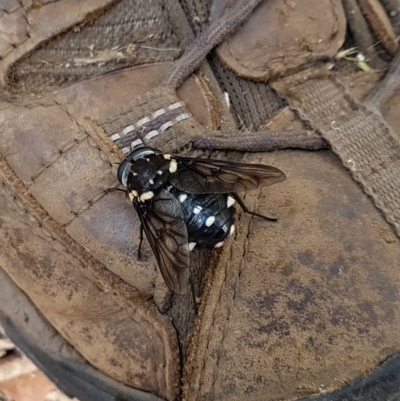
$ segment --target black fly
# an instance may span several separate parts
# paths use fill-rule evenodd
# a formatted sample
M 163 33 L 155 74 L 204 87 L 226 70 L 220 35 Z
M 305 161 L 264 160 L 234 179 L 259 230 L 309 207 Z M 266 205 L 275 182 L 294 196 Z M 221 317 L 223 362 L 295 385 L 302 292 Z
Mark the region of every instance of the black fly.
M 144 231 L 157 260 L 161 272 L 168 287 L 176 293 L 183 294 L 187 291 L 190 261 L 190 252 L 194 247 L 209 248 L 221 246 L 228 235 L 234 232 L 234 209 L 232 205 L 237 201 L 245 212 L 269 220 L 275 220 L 259 214 L 249 211 L 237 193 L 247 191 L 285 181 L 285 174 L 275 167 L 258 164 L 245 164 L 219 160 L 188 158 L 163 154 L 154 149 L 144 147 L 133 151 L 118 167 L 118 180 L 127 188 L 127 192 L 141 221 L 141 237 L 139 247 L 139 256 Z

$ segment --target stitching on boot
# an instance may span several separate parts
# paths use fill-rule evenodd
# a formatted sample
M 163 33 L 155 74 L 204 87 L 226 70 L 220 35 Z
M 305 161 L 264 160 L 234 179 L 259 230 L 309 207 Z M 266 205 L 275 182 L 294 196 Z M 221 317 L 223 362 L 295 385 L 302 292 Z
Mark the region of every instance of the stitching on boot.
M 297 84 L 297 90 L 300 95 L 298 99 L 288 97 L 289 102 L 297 111 L 302 119 L 310 123 L 312 127 L 319 129 L 323 136 L 329 141 L 333 151 L 339 156 L 344 166 L 348 168 L 355 180 L 362 185 L 364 192 L 372 198 L 375 204 L 383 213 L 386 219 L 394 228 L 398 236 L 400 236 L 400 214 L 398 210 L 398 189 L 395 183 L 399 180 L 398 173 L 400 169 L 400 142 L 381 118 L 363 105 L 356 102 L 344 86 L 336 78 L 321 80 L 310 74 L 309 70 L 284 79 L 273 84 L 280 93 L 287 83 L 291 85 Z
M 61 245 L 64 255 L 60 255 L 73 265 L 84 276 L 106 293 L 113 293 L 115 302 L 122 308 L 128 312 L 134 322 L 140 324 L 135 317 L 135 313 L 147 321 L 154 329 L 164 347 L 165 359 L 165 374 L 158 378 L 160 384 L 164 381 L 168 382 L 169 375 L 175 376 L 174 367 L 168 364 L 168 355 L 172 355 L 172 360 L 178 360 L 178 350 L 175 346 L 176 334 L 172 328 L 165 324 L 166 318 L 159 315 L 154 305 L 146 301 L 141 294 L 136 292 L 132 287 L 108 270 L 99 261 L 95 259 L 74 240 L 57 224 L 37 202 L 15 175 L 2 155 L 0 155 L 0 177 L 2 186 L 6 191 L 16 202 L 18 208 L 11 202 L 9 206 L 26 220 L 26 215 L 30 214 L 29 219 L 34 225 L 35 232 L 40 233 L 40 237 L 51 241 L 46 241 L 59 255 L 60 247 L 53 248 L 52 241 L 56 241 Z
M 68 152 L 84 141 L 86 138 L 89 145 L 97 150 L 101 159 L 106 162 L 112 167 L 112 163 L 120 160 L 119 158 L 114 156 L 109 149 L 106 149 L 107 153 L 103 152 L 105 145 L 102 137 L 107 138 L 103 130 L 101 136 L 96 132 L 93 136 L 91 132 L 101 128 L 92 124 L 87 127 L 77 121 L 77 119 L 61 104 L 55 101 L 55 103 L 69 118 L 82 134 L 68 143 L 63 147 L 59 148 L 59 153 L 57 154 L 38 170 L 31 175 L 32 182 L 28 187 L 34 184 L 43 172 L 48 169 Z M 106 195 L 108 190 L 97 194 L 88 200 L 86 204 L 78 210 L 71 210 L 71 213 L 75 216 L 65 225 L 67 226 L 72 223 L 75 219 L 77 217 L 85 211 L 89 209 Z M 114 189 L 118 187 L 117 182 L 116 184 L 107 189 Z
M 109 136 L 122 151 L 126 155 L 138 147 L 144 146 L 146 144 L 153 138 L 166 131 L 174 125 L 190 118 L 190 114 L 180 109 L 184 106 L 181 102 L 175 102 L 166 107 L 157 109 L 152 113 L 125 127 L 118 132 Z
M 59 149 L 59 153 L 57 154 L 44 165 L 39 169 L 35 172 L 31 174 L 32 185 L 35 181 L 45 170 L 49 168 L 56 162 L 67 152 L 72 149 L 77 145 L 84 141 L 86 138 L 86 136 L 83 136 L 82 138 L 76 139 L 69 143 L 68 143 L 63 147 Z
M 27 16 L 25 11 L 23 7 L 19 6 L 19 7 L 7 9 L 7 5 L 2 5 L 4 6 L 0 6 L 0 19 L 2 13 L 3 13 L 10 18 L 16 18 L 13 22 L 15 26 L 18 25 L 18 18 L 22 18 L 25 23 L 24 30 L 24 34 L 23 39 L 20 34 L 13 35 L 16 40 L 11 42 L 6 39 L 12 39 L 8 37 L 8 31 L 0 30 L 2 33 L 2 40 L 3 44 L 8 44 L 8 48 L 0 55 L 0 59 L 4 58 L 10 53 L 30 39 L 30 36 L 27 29 L 28 25 Z
M 28 191 L 20 180 L 14 174 L 4 158 L 0 154 L 0 175 L 3 185 L 6 190 L 14 199 L 15 203 L 20 208 L 19 212 L 11 202 L 10 207 L 23 217 L 29 214 L 30 221 L 35 223 L 35 229 L 44 235 L 38 235 L 42 238 L 50 238 L 60 243 L 67 254 L 71 255 L 71 248 L 76 256 L 72 256 L 75 266 L 87 265 L 89 269 L 83 267 L 79 267 L 79 271 L 86 277 L 100 287 L 105 292 L 109 292 L 111 288 L 114 290 L 122 285 L 123 293 L 134 299 L 141 296 L 129 286 L 122 282 L 122 280 L 106 269 L 105 266 L 95 259 L 74 240 L 70 237 L 60 225 L 54 221 Z M 52 248 L 59 253 L 59 248 Z

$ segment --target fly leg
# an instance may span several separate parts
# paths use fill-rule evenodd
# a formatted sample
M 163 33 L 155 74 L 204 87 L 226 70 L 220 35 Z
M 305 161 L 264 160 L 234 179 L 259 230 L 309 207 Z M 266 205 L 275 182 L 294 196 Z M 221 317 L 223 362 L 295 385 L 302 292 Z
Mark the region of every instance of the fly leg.
M 141 224 L 140 227 L 140 237 L 138 249 L 138 254 L 137 256 L 140 261 L 141 258 L 141 248 L 144 237 L 143 234 L 143 224 Z
M 242 199 L 240 197 L 237 193 L 231 193 L 231 197 L 232 195 L 241 207 L 245 213 L 262 218 L 269 221 L 277 221 L 278 219 L 276 218 L 268 217 L 255 212 L 249 210 Z

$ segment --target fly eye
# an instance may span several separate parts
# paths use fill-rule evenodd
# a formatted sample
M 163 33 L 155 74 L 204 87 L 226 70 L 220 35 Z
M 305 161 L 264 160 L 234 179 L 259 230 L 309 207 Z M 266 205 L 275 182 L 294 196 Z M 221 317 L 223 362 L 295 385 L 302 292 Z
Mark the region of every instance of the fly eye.
M 132 164 L 132 161 L 128 159 L 126 159 L 119 165 L 117 173 L 117 177 L 120 183 L 126 187 L 127 185 L 127 179 L 130 168 Z

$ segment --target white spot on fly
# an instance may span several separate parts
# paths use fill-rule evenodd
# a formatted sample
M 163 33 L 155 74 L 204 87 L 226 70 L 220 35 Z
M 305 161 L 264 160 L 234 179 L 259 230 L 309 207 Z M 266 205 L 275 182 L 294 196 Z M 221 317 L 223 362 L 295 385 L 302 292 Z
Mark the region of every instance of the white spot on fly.
M 152 185 L 154 185 L 154 181 L 151 179 L 149 179 L 149 183 Z
M 183 203 L 187 198 L 187 194 L 183 194 L 185 193 L 181 194 L 180 194 L 178 198 L 180 203 Z
M 206 219 L 205 224 L 208 228 L 209 227 L 215 222 L 215 218 L 214 216 L 210 216 Z
M 171 159 L 171 155 L 169 154 L 163 154 L 164 159 L 169 160 Z
M 223 246 L 224 242 L 222 241 L 220 242 L 219 242 L 213 246 L 215 247 L 213 248 L 218 248 Z
M 158 175 L 162 175 L 164 173 L 160 170 L 158 170 L 157 173 Z
M 137 173 L 136 173 L 132 171 L 133 176 L 137 176 Z
M 230 228 L 229 236 L 233 235 L 235 231 L 235 227 L 233 223 Z
M 176 172 L 177 168 L 177 164 L 176 160 L 172 159 L 171 160 L 169 166 L 169 172 L 172 173 Z
M 235 204 L 235 199 L 231 196 L 229 195 L 227 198 L 227 206 L 228 208 Z
M 155 194 L 151 191 L 147 191 L 149 192 L 145 192 L 140 195 L 139 199 L 141 202 L 145 202 L 147 200 L 151 199 L 154 195 Z
M 196 215 L 200 213 L 203 209 L 201 206 L 195 206 L 193 210 L 193 213 Z
M 196 244 L 196 242 L 192 242 L 188 243 L 189 252 L 190 251 L 191 251 L 195 248 Z
M 133 199 L 138 197 L 138 195 L 137 191 L 133 190 L 132 189 L 129 193 L 129 197 L 132 202 L 133 200 Z

